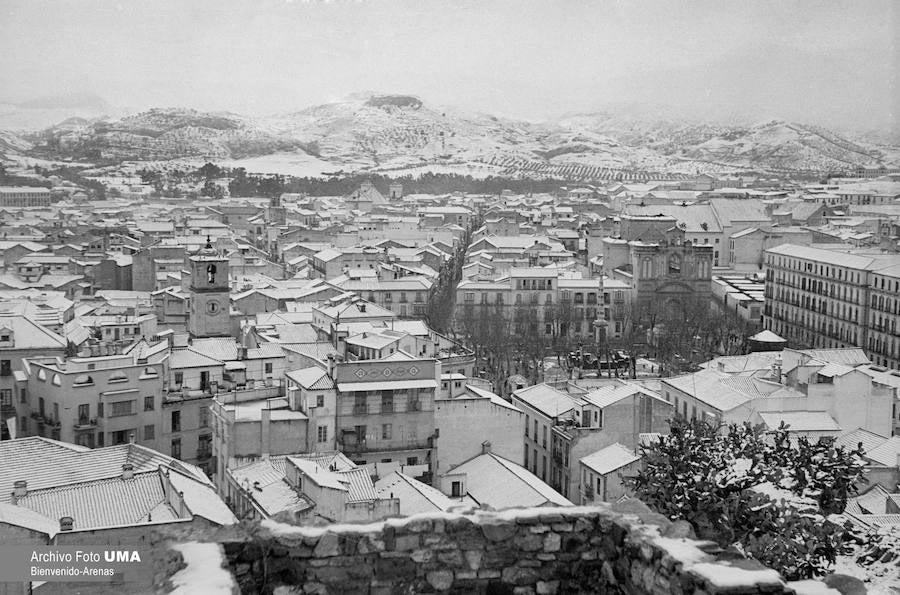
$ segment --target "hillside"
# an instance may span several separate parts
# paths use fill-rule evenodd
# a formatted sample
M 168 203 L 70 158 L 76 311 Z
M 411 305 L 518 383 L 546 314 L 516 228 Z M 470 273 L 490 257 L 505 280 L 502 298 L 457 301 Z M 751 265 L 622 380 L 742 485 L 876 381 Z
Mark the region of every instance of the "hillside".
M 189 109 L 154 109 L 113 121 L 70 118 L 33 136 L 34 144 L 53 153 L 81 158 L 112 160 L 157 160 L 194 157 L 199 158 L 219 159 L 269 154 L 278 151 L 294 149 L 301 146 L 295 139 L 275 137 L 244 117 L 228 113 L 210 113 Z
M 875 161 L 893 163 L 900 153 L 896 147 L 851 140 L 835 132 L 816 127 L 780 121 L 751 125 L 744 123 L 714 124 L 678 118 L 644 117 L 630 113 L 602 112 L 572 115 L 551 122 L 533 123 L 433 106 L 412 95 L 378 95 L 357 94 L 343 101 L 315 106 L 291 113 L 255 119 L 231 113 L 213 113 L 187 109 L 153 109 L 116 120 L 74 117 L 24 138 L 34 144 L 33 154 L 89 159 L 158 161 L 177 159 L 211 159 L 257 171 L 284 172 L 285 164 L 314 176 L 329 172 L 380 172 L 398 174 L 431 171 L 532 178 L 560 177 L 574 180 L 641 179 L 656 175 L 735 172 L 750 169 L 772 171 L 840 171 Z M 17 150 L 29 150 L 17 143 Z

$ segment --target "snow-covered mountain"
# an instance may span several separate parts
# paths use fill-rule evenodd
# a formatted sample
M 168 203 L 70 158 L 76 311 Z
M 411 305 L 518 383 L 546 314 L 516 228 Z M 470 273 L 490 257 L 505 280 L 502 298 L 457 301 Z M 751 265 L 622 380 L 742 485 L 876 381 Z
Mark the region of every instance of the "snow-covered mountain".
M 413 173 L 430 170 L 531 177 L 557 177 L 580 180 L 599 180 L 624 175 L 639 177 L 657 172 L 682 173 L 736 171 L 751 169 L 774 171 L 837 171 L 876 161 L 894 163 L 900 155 L 898 147 L 855 140 L 821 128 L 782 121 L 716 124 L 674 117 L 656 117 L 624 112 L 602 112 L 572 115 L 542 123 L 514 120 L 430 105 L 412 95 L 378 95 L 369 93 L 354 95 L 344 101 L 310 107 L 300 111 L 253 119 L 233 113 L 213 113 L 179 108 L 150 110 L 118 119 L 73 117 L 48 128 L 23 136 L 1 136 L 1 150 L 40 153 L 44 155 L 113 160 L 157 160 L 191 158 L 232 161 L 250 157 L 271 156 L 314 160 L 324 171 Z

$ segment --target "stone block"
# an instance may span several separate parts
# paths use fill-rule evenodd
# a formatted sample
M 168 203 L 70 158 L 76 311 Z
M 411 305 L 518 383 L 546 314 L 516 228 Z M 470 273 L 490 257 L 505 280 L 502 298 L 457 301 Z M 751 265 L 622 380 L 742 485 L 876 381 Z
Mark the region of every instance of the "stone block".
M 677 520 L 663 530 L 662 536 L 670 538 L 677 539 L 683 538 L 688 539 L 696 539 L 695 531 L 690 523 L 684 520 Z
M 412 560 L 419 564 L 423 564 L 431 561 L 434 555 L 433 551 L 429 549 L 420 549 L 415 551 L 409 556 Z
M 438 591 L 446 591 L 453 585 L 454 577 L 453 573 L 448 570 L 438 570 L 426 573 L 426 579 L 430 586 Z
M 314 552 L 315 556 L 319 558 L 336 556 L 341 554 L 340 541 L 338 534 L 328 532 L 330 533 L 324 533 L 319 539 L 318 543 L 315 547 Z
M 409 551 L 417 549 L 420 545 L 420 536 L 417 534 L 395 535 L 394 551 Z
M 426 519 L 415 519 L 407 522 L 403 529 L 407 532 L 412 533 L 432 532 L 433 524 L 430 519 L 424 518 Z
M 555 580 L 553 581 L 538 581 L 535 586 L 535 590 L 538 595 L 555 595 L 559 590 L 560 582 Z
M 515 585 L 530 585 L 535 583 L 540 577 L 538 572 L 531 568 L 515 566 L 503 569 L 501 574 L 503 582 Z
M 560 551 L 561 545 L 561 535 L 554 533 L 549 533 L 544 536 L 543 541 L 543 550 L 546 552 L 556 552 Z
M 498 522 L 486 522 L 481 525 L 482 532 L 487 540 L 493 542 L 499 542 L 506 541 L 514 536 L 517 530 L 516 526 L 510 523 Z
M 550 527 L 547 525 L 541 524 L 539 525 L 534 525 L 529 527 L 529 532 L 538 534 L 550 532 Z
M 550 528 L 555 532 L 570 532 L 574 529 L 574 524 L 569 522 L 562 523 L 553 523 Z
M 456 568 L 463 566 L 463 556 L 459 550 L 454 549 L 452 550 L 439 551 L 436 555 L 438 561 L 441 565 Z
M 517 535 L 514 539 L 513 543 L 515 548 L 524 551 L 538 551 L 542 549 L 544 539 L 542 535 L 538 534 L 527 534 L 525 535 Z
M 387 556 L 387 554 L 382 554 L 375 562 L 375 575 L 381 580 L 408 579 L 416 575 L 417 564 L 407 556 Z
M 479 579 L 495 579 L 501 577 L 501 573 L 499 570 L 491 569 L 482 569 L 478 571 L 477 575 Z
M 483 551 L 477 550 L 468 550 L 463 553 L 468 567 L 472 570 L 477 570 L 481 567 L 483 558 Z

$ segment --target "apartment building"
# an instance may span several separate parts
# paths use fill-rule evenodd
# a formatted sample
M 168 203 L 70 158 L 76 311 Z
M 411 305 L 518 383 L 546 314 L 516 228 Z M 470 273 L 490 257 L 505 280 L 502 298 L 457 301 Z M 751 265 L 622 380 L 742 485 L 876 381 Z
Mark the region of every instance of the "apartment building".
M 0 188 L 0 207 L 44 207 L 49 206 L 53 201 L 53 195 L 49 189 L 42 187 L 27 187 L 5 186 Z
M 486 320 L 498 314 L 513 319 L 526 313 L 530 322 L 538 325 L 545 335 L 571 335 L 575 340 L 596 341 L 597 321 L 602 321 L 605 338 L 620 338 L 625 333 L 632 297 L 631 287 L 628 283 L 617 279 L 567 277 L 557 269 L 531 268 L 511 268 L 507 276 L 492 281 L 464 280 L 457 285 L 457 321 Z
M 582 490 L 583 473 L 580 464 L 582 459 L 614 444 L 633 449 L 637 447 L 640 433 L 667 432 L 668 421 L 674 414 L 674 406 L 654 392 L 634 383 L 617 381 L 584 394 L 572 395 L 542 384 L 518 390 L 512 393 L 512 403 L 524 411 L 526 416 L 524 448 L 526 467 L 568 498 L 578 500 Z
M 133 442 L 158 450 L 169 451 L 161 447 L 166 433 L 163 426 L 163 404 L 165 392 L 166 362 L 169 353 L 163 341 L 155 349 L 102 357 L 71 357 L 67 359 L 38 357 L 27 360 L 19 392 L 27 390 L 27 400 L 33 422 L 29 428 L 28 435 L 42 436 L 91 448 L 124 444 Z
M 765 327 L 788 340 L 793 346 L 823 348 L 862 347 L 875 364 L 900 367 L 900 341 L 895 335 L 900 311 L 896 292 L 900 289 L 900 256 L 861 251 L 851 252 L 799 246 L 789 244 L 766 250 L 766 278 L 764 320 Z
M 0 316 L 0 436 L 4 439 L 27 435 L 35 429 L 35 420 L 31 417 L 32 409 L 27 387 L 21 380 L 26 378 L 25 367 L 27 359 L 35 357 L 59 357 L 64 355 L 66 347 L 66 339 L 25 316 L 3 313 Z

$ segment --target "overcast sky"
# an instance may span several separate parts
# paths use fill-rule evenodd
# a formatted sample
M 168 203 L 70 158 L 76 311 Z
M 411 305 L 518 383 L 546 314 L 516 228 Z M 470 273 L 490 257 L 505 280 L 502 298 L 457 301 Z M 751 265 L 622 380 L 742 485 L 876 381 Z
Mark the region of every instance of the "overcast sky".
M 293 0 L 0 0 L 0 99 L 18 100 L 77 92 L 93 92 L 119 107 L 180 106 L 254 113 L 291 111 L 365 90 L 415 94 L 430 102 L 531 119 L 625 103 L 670 105 L 700 114 L 791 118 L 839 126 L 896 126 L 894 112 L 900 104 L 900 4 L 896 0 L 658 1 L 622 0 Z

